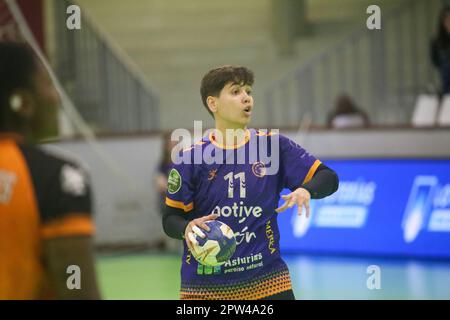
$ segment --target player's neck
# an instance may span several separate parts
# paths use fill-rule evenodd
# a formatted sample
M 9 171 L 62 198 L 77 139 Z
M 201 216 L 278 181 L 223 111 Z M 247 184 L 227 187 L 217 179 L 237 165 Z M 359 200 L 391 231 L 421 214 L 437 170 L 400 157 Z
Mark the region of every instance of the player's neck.
M 22 143 L 25 142 L 31 142 L 30 133 L 26 131 L 28 130 L 23 130 L 15 128 L 11 128 L 7 127 L 5 128 L 0 129 L 0 139 L 7 139 Z
M 222 144 L 225 146 L 234 146 L 242 144 L 246 138 L 247 130 L 246 126 L 241 126 L 243 125 L 237 126 L 223 125 L 217 122 L 216 123 L 215 130 L 215 134 L 218 138 L 218 143 Z

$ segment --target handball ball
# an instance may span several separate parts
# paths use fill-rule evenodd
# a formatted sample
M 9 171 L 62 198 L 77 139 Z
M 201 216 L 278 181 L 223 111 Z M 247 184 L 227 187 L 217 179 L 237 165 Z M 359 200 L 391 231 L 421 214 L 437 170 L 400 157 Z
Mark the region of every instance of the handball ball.
M 231 258 L 235 251 L 236 247 L 236 241 L 234 233 L 230 227 L 224 223 L 216 220 L 205 221 L 211 231 L 201 230 L 205 234 L 205 238 L 195 235 L 198 244 L 192 243 L 193 250 L 192 254 L 198 262 L 204 265 L 213 267 L 222 265 Z

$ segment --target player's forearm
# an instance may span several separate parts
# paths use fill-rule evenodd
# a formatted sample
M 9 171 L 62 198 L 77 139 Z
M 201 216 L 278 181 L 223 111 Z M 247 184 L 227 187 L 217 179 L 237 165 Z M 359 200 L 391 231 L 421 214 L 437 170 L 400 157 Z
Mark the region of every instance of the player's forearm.
M 184 218 L 185 214 L 183 210 L 170 207 L 166 206 L 164 211 L 162 225 L 163 223 L 163 230 L 169 237 L 182 240 L 187 225 L 188 225 L 189 221 Z
M 316 172 L 311 180 L 307 183 L 301 186 L 310 192 L 312 199 L 320 199 L 330 195 L 337 191 L 339 184 L 339 180 L 337 175 L 334 171 L 327 167 L 322 164 L 321 165 Z
M 49 280 L 58 299 L 70 300 L 73 299 L 79 300 L 92 299 L 96 300 L 101 298 L 97 282 L 94 258 L 94 251 L 92 237 L 88 236 L 72 236 L 68 237 L 61 237 L 43 240 L 43 260 L 45 264 Z M 78 271 L 79 283 L 79 287 L 69 288 L 68 284 L 72 284 L 67 271 L 69 266 L 76 267 Z M 74 280 L 78 278 L 71 276 Z

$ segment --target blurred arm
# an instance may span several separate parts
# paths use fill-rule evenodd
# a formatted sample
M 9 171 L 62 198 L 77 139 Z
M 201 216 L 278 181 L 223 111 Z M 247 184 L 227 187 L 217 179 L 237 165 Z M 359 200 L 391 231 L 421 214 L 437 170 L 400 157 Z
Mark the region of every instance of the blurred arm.
M 167 176 L 164 175 L 160 173 L 158 173 L 156 177 L 156 182 L 158 193 L 164 196 L 167 190 Z
M 101 299 L 97 284 L 94 262 L 94 254 L 92 236 L 68 236 L 66 237 L 59 237 L 43 240 L 43 254 L 44 262 L 49 280 L 56 294 L 57 299 Z M 67 268 L 71 265 L 79 266 L 80 270 L 81 289 L 68 289 L 67 282 L 72 273 L 67 273 Z
M 439 55 L 437 44 L 437 42 L 436 41 L 432 41 L 430 45 L 430 56 L 432 64 L 437 68 L 441 67 L 440 66 Z

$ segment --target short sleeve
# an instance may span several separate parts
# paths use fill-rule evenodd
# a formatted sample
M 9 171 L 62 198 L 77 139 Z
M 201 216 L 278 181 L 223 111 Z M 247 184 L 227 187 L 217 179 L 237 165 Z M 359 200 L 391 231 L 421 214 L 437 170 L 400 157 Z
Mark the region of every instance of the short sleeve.
M 58 195 L 57 210 L 61 214 L 69 212 L 84 212 L 91 213 L 91 196 L 89 176 L 87 172 L 79 167 L 71 164 L 64 164 L 61 168 L 59 174 L 59 179 L 55 179 L 54 188 L 55 193 Z
M 26 160 L 33 185 L 39 213 L 40 233 L 43 238 L 50 238 L 68 236 L 92 235 L 94 232 L 94 224 L 92 220 L 91 195 L 90 179 L 87 170 L 61 154 L 54 154 L 40 148 L 21 145 L 20 148 Z
M 288 188 L 292 191 L 311 180 L 315 172 L 321 163 L 321 161 L 317 159 L 296 143 L 288 138 L 280 135 L 280 155 L 281 161 L 283 187 Z
M 166 194 L 166 202 L 165 200 L 167 206 L 184 210 L 186 212 L 191 212 L 194 208 L 194 192 L 195 188 L 194 175 L 193 173 L 194 169 L 194 165 L 190 164 L 181 163 L 172 166 L 168 174 L 168 186 Z
M 49 238 L 61 236 L 92 235 L 94 232 L 94 226 L 92 220 L 91 193 L 90 180 L 87 172 L 81 168 L 71 163 L 64 163 L 58 166 L 53 177 L 49 180 L 44 193 L 42 208 L 42 222 L 41 233 L 44 238 Z

